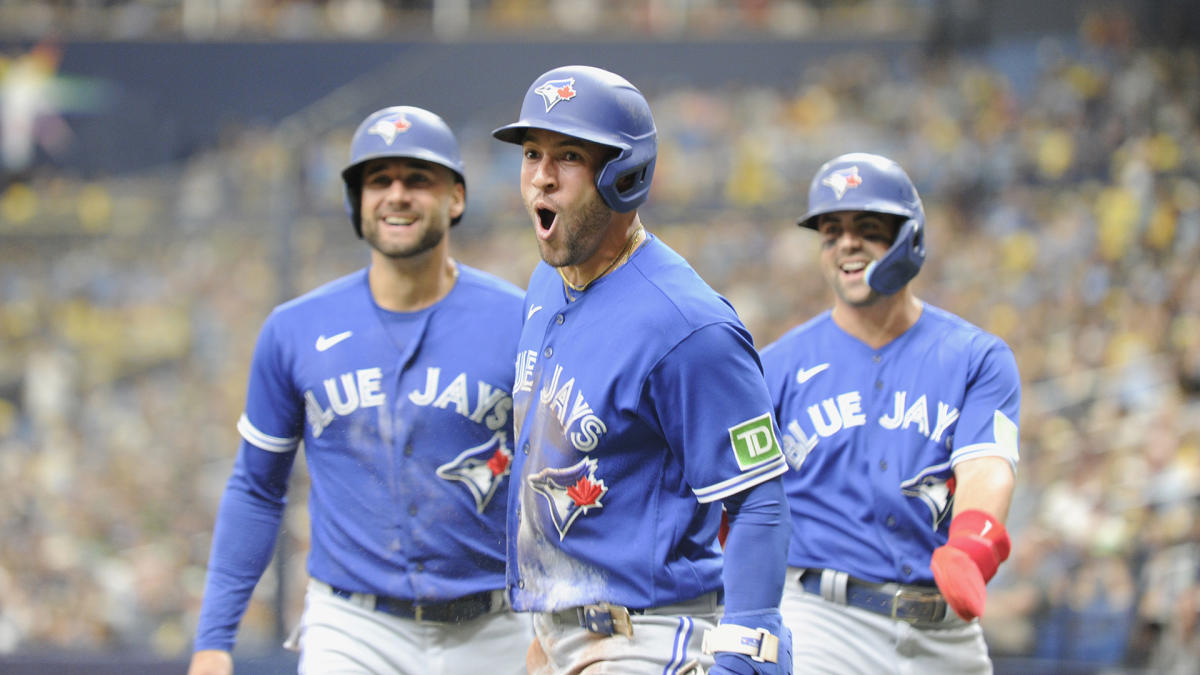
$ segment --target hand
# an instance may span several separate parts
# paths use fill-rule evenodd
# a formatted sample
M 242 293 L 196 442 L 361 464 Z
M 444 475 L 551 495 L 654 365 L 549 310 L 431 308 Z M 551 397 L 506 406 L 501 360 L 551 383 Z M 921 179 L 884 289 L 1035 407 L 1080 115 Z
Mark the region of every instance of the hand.
M 757 661 L 748 655 L 725 651 L 715 651 L 715 666 L 708 671 L 708 675 L 792 675 L 792 639 L 790 629 L 782 625 L 782 618 L 778 610 L 762 610 L 750 612 L 739 612 L 725 615 L 721 621 L 722 625 L 730 624 L 742 626 L 753 629 L 764 628 L 778 638 L 778 650 L 775 662 Z
M 986 584 L 994 575 L 999 566 L 1009 555 L 1011 544 L 1004 525 L 988 514 L 979 510 L 969 510 L 955 516 L 951 524 L 947 543 L 933 551 L 930 567 L 937 585 L 950 607 L 958 616 L 967 621 L 982 616 L 986 600 Z
M 187 675 L 231 675 L 234 669 L 232 657 L 229 652 L 221 650 L 200 650 L 193 653 Z

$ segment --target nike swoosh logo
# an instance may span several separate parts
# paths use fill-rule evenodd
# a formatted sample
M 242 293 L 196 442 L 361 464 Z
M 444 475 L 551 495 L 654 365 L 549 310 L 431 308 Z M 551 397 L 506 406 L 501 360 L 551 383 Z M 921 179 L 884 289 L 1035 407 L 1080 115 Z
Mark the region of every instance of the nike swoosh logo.
M 352 336 L 352 331 L 344 331 L 344 332 L 328 337 L 321 335 L 316 341 L 315 347 L 318 352 L 324 352 L 337 344 Z
M 822 364 L 806 369 L 802 368 L 797 372 L 796 379 L 798 383 L 804 383 L 816 375 L 831 367 L 829 363 L 822 363 Z
M 980 534 L 980 536 L 986 536 L 988 532 L 992 529 L 992 523 L 989 521 L 985 521 L 985 525 Z
M 530 308 L 527 316 L 527 320 L 529 319 L 536 313 L 544 307 L 540 305 L 537 305 Z

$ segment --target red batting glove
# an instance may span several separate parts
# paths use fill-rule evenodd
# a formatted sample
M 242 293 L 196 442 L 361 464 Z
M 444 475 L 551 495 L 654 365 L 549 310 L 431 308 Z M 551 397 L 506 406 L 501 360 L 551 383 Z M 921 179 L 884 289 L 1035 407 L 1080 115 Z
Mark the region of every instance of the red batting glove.
M 986 598 L 986 584 L 994 575 L 1000 563 L 1007 559 L 1012 545 L 1004 525 L 984 511 L 972 509 L 956 515 L 950 524 L 948 543 L 934 550 L 930 565 L 936 584 L 955 613 L 966 621 L 982 616 Z

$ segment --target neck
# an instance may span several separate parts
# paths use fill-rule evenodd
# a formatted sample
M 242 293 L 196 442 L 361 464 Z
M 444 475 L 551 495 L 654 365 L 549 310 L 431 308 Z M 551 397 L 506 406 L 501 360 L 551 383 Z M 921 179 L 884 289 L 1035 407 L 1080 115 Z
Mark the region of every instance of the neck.
M 644 230 L 636 211 L 611 227 L 595 253 L 585 262 L 578 265 L 559 267 L 558 271 L 563 280 L 571 290 L 581 291 L 587 288 L 590 284 L 624 264 L 644 239 Z
M 397 259 L 385 257 L 376 251 L 372 251 L 372 263 L 368 272 L 369 287 L 376 302 L 383 309 L 399 312 L 411 312 L 429 307 L 444 297 L 454 287 L 458 274 L 458 266 L 443 247 L 439 247 L 427 255 L 420 255 L 413 258 Z
M 875 349 L 881 348 L 901 335 L 914 325 L 922 313 L 923 303 L 906 287 L 892 296 L 883 296 L 875 303 L 863 306 L 854 306 L 839 300 L 835 302 L 832 314 L 834 322 L 847 333 Z

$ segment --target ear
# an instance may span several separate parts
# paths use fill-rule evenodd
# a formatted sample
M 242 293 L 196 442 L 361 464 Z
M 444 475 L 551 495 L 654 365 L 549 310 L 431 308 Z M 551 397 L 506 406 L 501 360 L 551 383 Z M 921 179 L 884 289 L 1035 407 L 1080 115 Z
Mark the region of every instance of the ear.
M 461 217 L 465 210 L 465 185 L 457 180 L 454 184 L 451 196 L 450 213 L 451 218 L 457 218 Z

